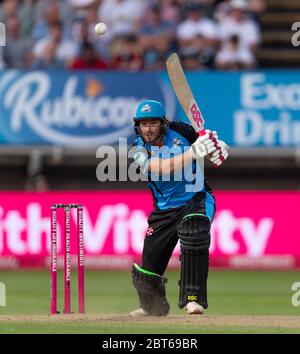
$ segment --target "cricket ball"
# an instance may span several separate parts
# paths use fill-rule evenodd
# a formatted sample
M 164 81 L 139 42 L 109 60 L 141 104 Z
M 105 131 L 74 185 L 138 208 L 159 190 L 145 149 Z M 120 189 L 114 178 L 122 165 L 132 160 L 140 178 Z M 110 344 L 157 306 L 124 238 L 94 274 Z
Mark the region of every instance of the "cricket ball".
M 102 35 L 106 33 L 105 32 L 107 31 L 107 25 L 104 23 L 99 23 L 98 24 L 97 23 L 95 27 L 95 31 L 98 35 Z

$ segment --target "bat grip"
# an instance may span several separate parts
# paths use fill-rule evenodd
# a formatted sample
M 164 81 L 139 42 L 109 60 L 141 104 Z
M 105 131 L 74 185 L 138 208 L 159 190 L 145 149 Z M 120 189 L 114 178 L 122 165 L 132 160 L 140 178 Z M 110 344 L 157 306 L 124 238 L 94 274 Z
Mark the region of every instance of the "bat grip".
M 205 129 L 203 129 L 199 132 L 199 136 L 202 136 L 206 134 L 206 133 Z

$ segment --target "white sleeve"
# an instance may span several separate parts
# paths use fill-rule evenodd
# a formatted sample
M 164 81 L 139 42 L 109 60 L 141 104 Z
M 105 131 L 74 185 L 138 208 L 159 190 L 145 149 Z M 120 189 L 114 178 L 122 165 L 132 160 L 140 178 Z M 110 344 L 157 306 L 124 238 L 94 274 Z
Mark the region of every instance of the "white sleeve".
M 184 23 L 179 24 L 177 31 L 177 38 L 183 40 L 187 39 L 191 39 L 193 37 L 193 33 L 191 33 L 191 28 L 189 28 L 188 24 L 183 22 Z
M 199 26 L 199 32 L 205 36 L 206 37 L 212 39 L 217 39 L 218 37 L 217 27 L 215 23 L 213 21 L 209 20 L 208 20 L 203 23 L 204 24 Z
M 223 49 L 221 49 L 217 54 L 215 58 L 216 63 L 227 63 L 231 61 L 232 61 L 233 58 L 228 51 L 229 50 Z
M 255 58 L 252 52 L 249 50 L 245 48 L 244 48 L 240 50 L 239 56 L 240 60 L 244 63 L 251 64 L 255 63 Z
M 111 4 L 108 2 L 110 1 L 104 0 L 106 1 L 102 2 L 98 9 L 98 20 L 105 21 L 106 23 L 110 23 L 112 13 L 112 9 L 113 11 Z
M 46 44 L 46 41 L 45 40 L 41 40 L 39 41 L 34 45 L 33 52 L 34 56 L 38 59 L 41 59 L 43 55 Z
M 71 41 L 67 41 L 69 42 L 66 42 L 66 47 L 65 45 L 66 50 L 65 57 L 66 60 L 70 60 L 76 57 L 79 53 L 78 47 L 76 43 Z
M 228 34 L 228 30 L 229 26 L 226 26 L 226 23 L 223 19 L 217 26 L 216 24 L 217 29 L 216 29 L 218 34 L 218 38 L 223 41 L 223 42 L 227 40 L 229 36 Z
M 255 22 L 249 21 L 245 27 L 244 32 L 246 40 L 249 45 L 253 45 L 258 44 L 261 42 L 261 36 L 259 27 Z

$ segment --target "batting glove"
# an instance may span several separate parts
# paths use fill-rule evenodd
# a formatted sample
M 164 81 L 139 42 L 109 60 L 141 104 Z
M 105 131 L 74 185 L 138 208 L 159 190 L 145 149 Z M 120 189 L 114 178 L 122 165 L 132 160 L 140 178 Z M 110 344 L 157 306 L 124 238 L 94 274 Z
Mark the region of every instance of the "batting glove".
M 216 152 L 218 148 L 217 141 L 218 137 L 216 133 L 209 130 L 205 130 L 205 135 L 201 135 L 191 146 L 191 148 L 193 159 L 196 159 L 203 158 Z
M 217 167 L 218 167 L 228 158 L 229 154 L 229 148 L 227 144 L 224 141 L 220 140 L 217 139 L 217 150 L 215 151 L 211 154 L 207 156 L 208 159 Z

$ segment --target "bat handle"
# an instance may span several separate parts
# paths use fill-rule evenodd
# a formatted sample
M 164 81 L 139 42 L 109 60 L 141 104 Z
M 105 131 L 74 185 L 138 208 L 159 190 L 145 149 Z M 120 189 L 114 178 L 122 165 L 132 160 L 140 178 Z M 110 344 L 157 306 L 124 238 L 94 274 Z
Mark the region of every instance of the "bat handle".
M 206 134 L 206 133 L 205 129 L 203 129 L 199 132 L 199 136 L 202 136 Z

